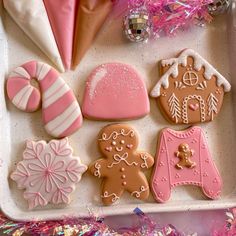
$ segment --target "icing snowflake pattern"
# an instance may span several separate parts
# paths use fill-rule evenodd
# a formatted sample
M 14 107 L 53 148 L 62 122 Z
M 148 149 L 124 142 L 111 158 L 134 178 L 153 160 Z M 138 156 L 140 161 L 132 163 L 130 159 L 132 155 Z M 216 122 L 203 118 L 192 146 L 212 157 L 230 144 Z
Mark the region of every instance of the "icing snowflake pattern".
M 67 138 L 60 140 L 51 140 L 48 144 L 44 141 L 32 142 L 34 141 L 27 141 L 25 150 L 23 154 L 23 161 L 19 162 L 15 171 L 11 174 L 11 178 L 16 181 L 19 188 L 27 190 L 24 193 L 24 198 L 28 200 L 29 208 L 32 209 L 38 206 L 44 206 L 51 202 L 55 204 L 64 203 L 70 203 L 69 195 L 75 190 L 75 184 L 79 182 L 83 173 L 87 170 L 87 166 L 81 164 L 80 159 L 72 156 L 72 148 L 69 146 Z

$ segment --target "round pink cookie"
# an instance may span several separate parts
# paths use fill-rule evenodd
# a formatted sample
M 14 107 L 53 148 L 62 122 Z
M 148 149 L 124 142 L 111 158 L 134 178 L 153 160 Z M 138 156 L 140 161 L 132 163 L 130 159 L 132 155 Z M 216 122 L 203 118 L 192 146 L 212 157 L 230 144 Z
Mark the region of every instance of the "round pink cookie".
M 36 142 L 32 141 L 27 141 L 25 150 L 23 154 L 23 161 L 19 162 L 15 171 L 11 175 L 11 179 L 17 182 L 18 187 L 21 189 L 25 189 L 24 198 L 28 200 L 30 210 L 38 206 L 44 206 L 51 202 L 54 204 L 64 203 L 68 204 L 70 201 L 69 195 L 75 190 L 75 184 L 79 182 L 83 173 L 87 170 L 87 166 L 83 165 L 78 157 L 74 157 L 72 149 L 68 143 L 68 139 L 66 138 L 61 140 L 53 140 L 48 143 L 41 141 Z
M 130 66 L 125 64 L 117 63 L 109 63 L 101 65 L 94 70 L 90 75 L 87 80 L 84 98 L 82 108 L 82 112 L 84 116 L 89 118 L 101 120 L 116 120 L 133 119 L 142 117 L 148 114 L 150 110 L 149 100 L 145 84 L 139 74 Z
M 73 93 L 73 92 L 60 76 L 58 72 L 52 67 L 45 63 L 35 61 L 31 61 L 13 70 L 13 71 L 9 76 L 7 82 L 7 94 L 12 103 L 19 109 L 26 112 L 35 112 L 42 104 L 42 116 L 46 131 L 51 135 L 58 138 L 69 136 L 80 128 L 82 124 L 82 116 L 80 107 Z M 40 90 L 31 84 L 32 79 L 36 79 L 39 85 Z

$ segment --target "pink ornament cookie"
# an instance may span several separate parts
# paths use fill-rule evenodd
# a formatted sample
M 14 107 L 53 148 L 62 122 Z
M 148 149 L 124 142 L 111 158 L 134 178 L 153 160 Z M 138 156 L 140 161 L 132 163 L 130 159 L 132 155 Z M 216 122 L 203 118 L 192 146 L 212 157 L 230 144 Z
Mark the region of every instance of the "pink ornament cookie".
M 72 155 L 73 151 L 68 143 L 68 139 L 66 138 L 61 140 L 51 140 L 48 144 L 44 141 L 40 141 L 36 142 L 32 141 L 27 141 L 25 150 L 23 154 L 23 161 L 19 162 L 15 171 L 11 175 L 11 179 L 17 182 L 18 187 L 21 189 L 25 189 L 24 198 L 29 202 L 29 209 L 32 209 L 38 206 L 44 206 L 51 202 L 54 204 L 64 203 L 68 204 L 70 201 L 69 195 L 75 190 L 75 184 L 79 182 L 83 173 L 87 170 L 87 166 L 82 164 L 81 163 L 79 157 L 75 157 Z
M 159 202 L 166 202 L 170 197 L 172 188 L 179 185 L 195 185 L 201 187 L 203 192 L 208 198 L 213 199 L 218 198 L 221 192 L 222 185 L 222 181 L 218 171 L 211 157 L 202 129 L 199 127 L 192 127 L 183 131 L 177 131 L 167 128 L 162 130 L 156 156 L 156 163 L 151 183 L 152 191 L 155 199 Z
M 130 66 L 125 64 L 117 63 L 109 63 L 101 65 L 94 70 L 90 75 L 87 80 L 84 98 L 82 108 L 83 115 L 88 118 L 100 120 L 121 120 L 134 119 L 142 117 L 148 114 L 150 110 L 149 100 L 145 84 L 144 82 L 137 72 Z
M 56 70 L 50 66 L 44 63 L 35 61 L 31 61 L 13 70 L 13 71 L 9 76 L 7 80 L 7 94 L 12 103 L 19 109 L 26 112 L 35 112 L 42 104 L 42 116 L 44 125 L 47 132 L 54 137 L 59 138 L 65 137 L 70 135 L 76 131 L 81 127 L 83 118 L 81 112 L 80 107 L 73 93 L 73 92 L 60 76 Z M 33 79 L 36 79 L 39 84 L 40 90 L 32 85 Z

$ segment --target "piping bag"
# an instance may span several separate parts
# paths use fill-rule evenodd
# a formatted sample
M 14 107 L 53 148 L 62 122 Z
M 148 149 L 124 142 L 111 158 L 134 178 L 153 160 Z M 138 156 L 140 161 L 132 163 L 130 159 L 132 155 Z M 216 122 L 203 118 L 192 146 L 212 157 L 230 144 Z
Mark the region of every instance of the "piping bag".
M 73 48 L 73 57 L 72 68 L 75 69 L 77 65 L 78 65 L 88 49 L 93 42 L 97 34 L 101 28 L 107 17 L 111 11 L 113 6 L 113 0 L 80 0 L 78 6 L 77 16 L 76 18 Z

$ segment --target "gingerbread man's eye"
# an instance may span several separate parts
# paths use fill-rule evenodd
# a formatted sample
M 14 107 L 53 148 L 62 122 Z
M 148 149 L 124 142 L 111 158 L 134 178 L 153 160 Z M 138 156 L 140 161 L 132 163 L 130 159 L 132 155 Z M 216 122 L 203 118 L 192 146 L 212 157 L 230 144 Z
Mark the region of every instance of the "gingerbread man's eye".
M 111 145 L 112 144 L 114 147 L 116 145 L 116 141 L 112 141 Z
M 123 140 L 121 140 L 120 143 L 123 144 L 126 142 Z

